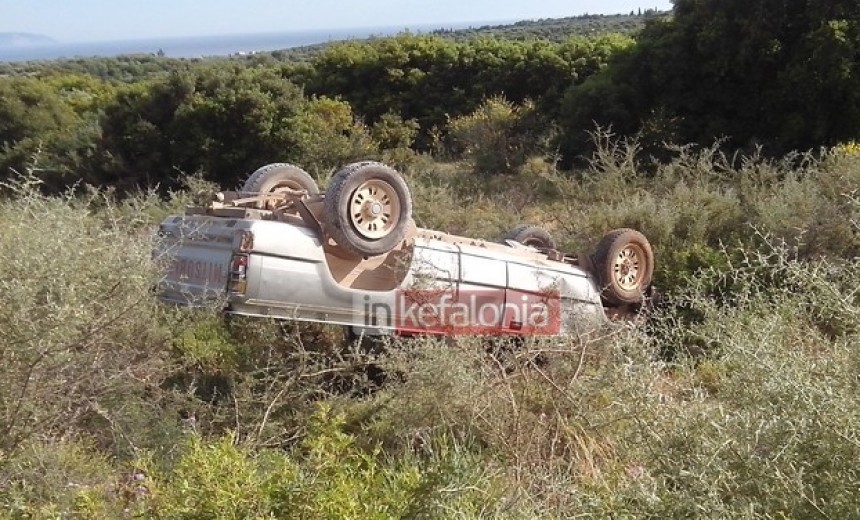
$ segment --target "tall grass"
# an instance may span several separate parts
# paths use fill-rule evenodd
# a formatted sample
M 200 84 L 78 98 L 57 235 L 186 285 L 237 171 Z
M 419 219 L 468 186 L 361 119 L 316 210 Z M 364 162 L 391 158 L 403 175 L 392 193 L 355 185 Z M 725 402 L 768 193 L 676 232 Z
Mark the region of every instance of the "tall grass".
M 34 437 L 64 438 L 81 428 L 98 431 L 102 441 L 112 443 L 119 438 L 129 448 L 138 444 L 136 425 L 126 422 L 129 408 L 149 409 L 146 397 L 150 387 L 159 385 L 155 375 L 164 367 L 158 347 L 168 332 L 157 322 L 158 311 L 148 292 L 156 274 L 150 259 L 150 237 L 132 203 L 118 205 L 97 191 L 84 196 L 44 197 L 26 177 L 16 184 L 7 186 L 0 204 L 0 290 L 4 296 L 0 312 L 0 451 L 13 451 L 24 441 Z
M 842 518 L 856 517 L 860 419 L 857 411 L 860 325 L 857 279 L 860 250 L 860 157 L 843 149 L 776 162 L 677 147 L 674 161 L 658 166 L 642 160 L 634 143 L 604 143 L 589 170 L 564 176 L 547 160 L 530 159 L 516 175 L 481 177 L 468 168 L 418 158 L 407 174 L 421 225 L 490 239 L 523 220 L 548 226 L 570 250 L 587 250 L 611 227 L 634 226 L 651 238 L 658 256 L 658 282 L 668 296 L 644 327 L 617 325 L 589 341 L 548 337 L 491 350 L 477 337 L 438 342 L 429 338 L 394 343 L 372 355 L 344 343 L 339 330 L 247 320 L 223 321 L 215 312 L 187 313 L 158 306 L 148 290 L 159 272 L 151 257 L 151 227 L 170 205 L 145 196 L 118 202 L 98 190 L 45 198 L 27 178 L 4 188 L 0 203 L 0 457 L 0 511 L 13 518 L 130 516 L 172 518 L 255 517 L 389 517 Z M 382 389 L 365 380 L 369 362 L 390 374 Z

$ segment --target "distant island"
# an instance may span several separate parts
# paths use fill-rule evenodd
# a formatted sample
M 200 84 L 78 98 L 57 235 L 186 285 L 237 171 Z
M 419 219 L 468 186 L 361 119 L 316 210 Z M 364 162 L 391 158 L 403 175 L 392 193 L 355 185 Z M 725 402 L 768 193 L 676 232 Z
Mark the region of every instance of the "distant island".
M 55 44 L 59 42 L 45 35 L 29 33 L 6 33 L 0 32 L 0 48 L 15 48 L 37 46 Z

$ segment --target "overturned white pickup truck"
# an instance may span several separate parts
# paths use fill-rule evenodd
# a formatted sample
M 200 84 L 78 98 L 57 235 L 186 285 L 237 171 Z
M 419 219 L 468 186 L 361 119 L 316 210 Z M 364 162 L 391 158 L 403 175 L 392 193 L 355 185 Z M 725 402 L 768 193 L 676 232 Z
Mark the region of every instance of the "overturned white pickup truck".
M 220 305 L 226 313 L 338 324 L 375 334 L 473 334 L 512 335 L 580 334 L 594 331 L 610 319 L 636 315 L 649 292 L 654 263 L 651 247 L 643 234 L 631 229 L 618 229 L 605 235 L 592 255 L 571 256 L 558 251 L 548 234 L 535 226 L 519 226 L 500 243 L 462 237 L 416 227 L 412 218 L 412 201 L 408 186 L 397 171 L 376 161 L 349 164 L 334 175 L 325 193 L 321 193 L 313 179 L 299 167 L 281 163 L 264 166 L 252 174 L 239 192 L 221 192 L 209 206 L 189 208 L 185 215 L 167 217 L 160 225 L 156 256 L 165 262 L 166 269 L 157 291 L 162 300 L 182 305 Z

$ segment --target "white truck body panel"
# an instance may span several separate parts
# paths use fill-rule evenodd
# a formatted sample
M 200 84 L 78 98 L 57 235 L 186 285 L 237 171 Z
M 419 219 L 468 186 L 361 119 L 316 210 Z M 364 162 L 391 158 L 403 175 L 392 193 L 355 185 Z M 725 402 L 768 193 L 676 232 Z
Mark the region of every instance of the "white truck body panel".
M 220 305 L 227 313 L 388 329 L 386 323 L 379 323 L 372 308 L 359 302 L 395 296 L 397 292 L 430 281 L 435 287 L 452 289 L 460 294 L 482 291 L 539 294 L 548 290 L 557 291 L 561 308 L 561 333 L 587 333 L 607 322 L 596 280 L 591 274 L 576 265 L 552 260 L 532 249 L 512 247 L 442 234 L 420 233 L 414 239 L 411 262 L 404 278 L 395 289 L 384 291 L 351 288 L 338 283 L 332 275 L 321 239 L 312 228 L 289 222 L 196 215 L 167 217 L 160 227 L 156 256 L 166 262 L 165 275 L 157 289 L 161 300 L 182 305 Z M 246 286 L 242 294 L 228 292 L 232 256 L 247 253 Z M 253 234 L 253 246 L 249 251 L 241 252 L 243 232 Z

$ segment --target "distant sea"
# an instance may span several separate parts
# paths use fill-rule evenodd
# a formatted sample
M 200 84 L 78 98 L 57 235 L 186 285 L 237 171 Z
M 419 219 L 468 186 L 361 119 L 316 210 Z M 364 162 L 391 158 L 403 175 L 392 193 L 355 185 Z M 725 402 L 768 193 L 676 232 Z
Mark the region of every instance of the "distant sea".
M 386 27 L 289 32 L 178 38 L 166 38 L 80 43 L 61 43 L 14 47 L 0 47 L 0 62 L 6 62 L 99 56 L 107 57 L 131 54 L 155 54 L 161 51 L 168 57 L 189 58 L 243 54 L 284 49 L 341 40 L 368 38 L 374 36 L 389 36 L 408 30 L 415 33 L 428 32 L 438 29 L 461 29 L 486 25 L 481 23 L 463 23 L 457 24 L 398 27 Z

